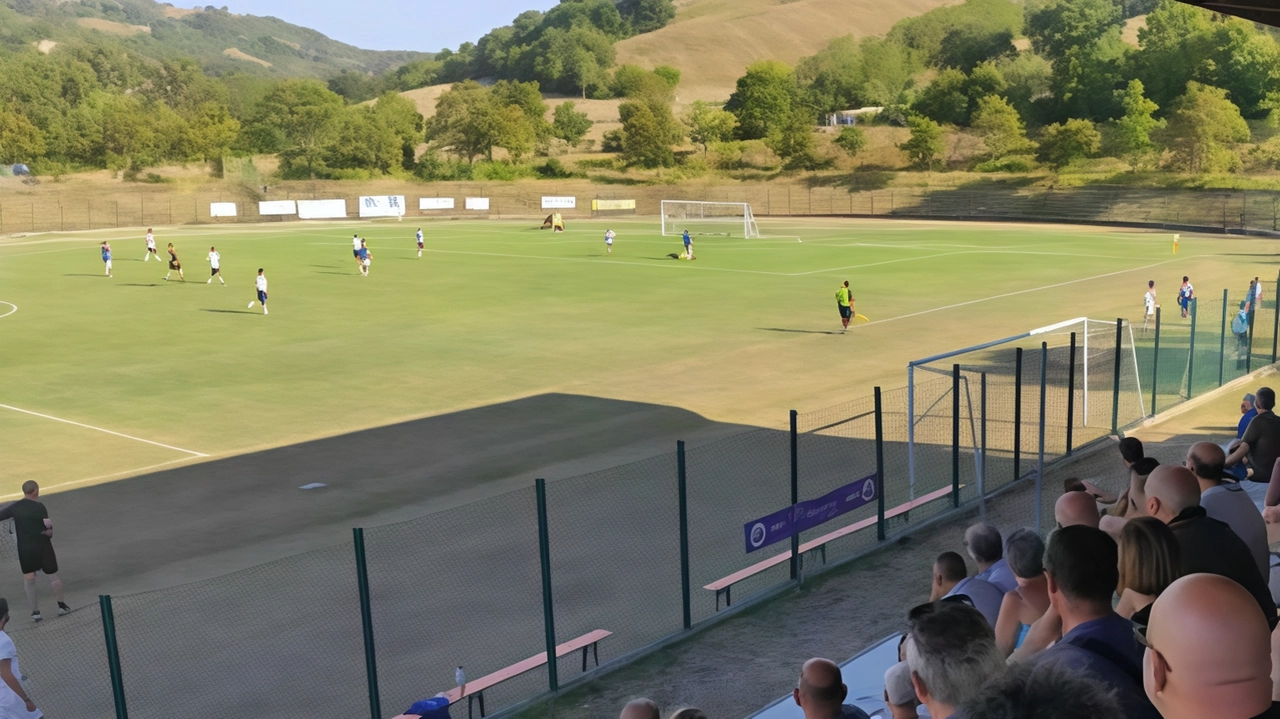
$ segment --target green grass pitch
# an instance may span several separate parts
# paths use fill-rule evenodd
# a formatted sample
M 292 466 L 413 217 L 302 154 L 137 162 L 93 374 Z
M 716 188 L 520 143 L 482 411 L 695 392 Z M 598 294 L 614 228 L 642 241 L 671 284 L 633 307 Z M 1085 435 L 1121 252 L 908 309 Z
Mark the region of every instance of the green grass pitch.
M 697 237 L 695 262 L 671 259 L 681 248 L 679 237 L 661 237 L 656 217 L 573 222 L 563 235 L 538 230 L 536 221 L 427 222 L 425 256 L 417 259 L 413 236 L 418 222 L 248 225 L 160 228 L 157 243 L 175 242 L 186 269 L 186 282 L 164 281 L 165 265 L 145 261 L 141 230 L 0 238 L 0 304 L 1 432 L 0 495 L 11 495 L 25 478 L 65 489 L 190 461 L 259 449 L 551 391 L 677 405 L 718 420 L 778 425 L 788 408 L 812 409 L 862 396 L 875 384 L 900 387 L 906 361 L 1078 316 L 1138 317 L 1147 279 L 1155 279 L 1167 308 L 1184 273 L 1203 291 L 1245 287 L 1253 275 L 1272 275 L 1273 241 L 1184 236 L 1176 257 L 1168 234 L 1083 228 L 840 220 L 761 220 L 764 239 Z M 870 323 L 841 336 L 833 294 L 846 278 Z M 268 270 L 271 315 L 247 308 L 257 267 Z M 351 253 L 351 232 L 365 235 L 374 255 L 370 277 L 360 277 Z M 227 286 L 210 285 L 206 255 L 211 244 L 221 251 Z M 115 278 L 105 279 L 96 245 L 109 238 L 115 253 Z M 618 232 L 613 254 L 605 255 L 605 229 Z

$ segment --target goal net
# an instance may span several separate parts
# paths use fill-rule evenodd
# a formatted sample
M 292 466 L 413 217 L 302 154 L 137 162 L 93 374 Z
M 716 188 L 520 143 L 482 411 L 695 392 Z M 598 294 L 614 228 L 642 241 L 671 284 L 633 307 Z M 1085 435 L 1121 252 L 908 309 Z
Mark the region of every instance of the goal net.
M 663 236 L 675 236 L 687 231 L 692 235 L 714 235 L 749 238 L 760 238 L 760 233 L 749 203 L 663 200 L 661 206 Z

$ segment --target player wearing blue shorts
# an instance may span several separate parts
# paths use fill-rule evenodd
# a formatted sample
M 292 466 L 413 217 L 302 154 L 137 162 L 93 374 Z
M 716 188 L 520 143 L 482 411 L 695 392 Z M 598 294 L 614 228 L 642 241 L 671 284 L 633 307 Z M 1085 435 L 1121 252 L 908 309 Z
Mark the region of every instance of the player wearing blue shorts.
M 416 240 L 418 253 L 417 254 L 418 258 L 421 258 L 423 252 L 424 246 L 424 235 L 422 229 L 418 227 L 416 234 Z
M 358 252 L 358 260 L 360 269 L 362 276 L 368 276 L 371 262 L 371 254 L 364 240 L 362 240 L 360 249 Z
M 260 268 L 255 282 L 257 301 L 261 303 L 264 315 L 269 314 L 267 307 L 268 293 L 267 294 L 268 283 L 264 273 L 264 269 Z M 248 304 L 248 308 L 252 308 L 254 302 L 252 301 Z
M 611 254 L 612 248 L 613 243 L 616 236 L 613 230 L 608 229 L 605 234 L 605 241 L 607 249 L 607 254 Z
M 688 230 L 685 230 L 682 236 L 685 252 L 686 259 L 692 260 L 694 257 L 692 247 L 692 240 Z
M 1178 299 L 1178 303 L 1181 309 L 1181 316 L 1184 318 L 1188 317 L 1189 309 L 1191 301 L 1194 297 L 1194 289 L 1187 276 L 1182 277 L 1182 284 L 1179 290 Z
M 104 241 L 101 246 L 101 257 L 105 267 L 105 274 L 108 278 L 113 277 L 112 270 L 112 251 L 108 242 Z

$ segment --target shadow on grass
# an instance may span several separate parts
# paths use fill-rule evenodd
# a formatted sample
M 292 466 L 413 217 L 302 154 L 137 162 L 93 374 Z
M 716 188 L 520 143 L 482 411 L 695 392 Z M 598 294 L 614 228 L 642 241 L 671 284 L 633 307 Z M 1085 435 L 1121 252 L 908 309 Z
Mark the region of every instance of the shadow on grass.
M 851 192 L 881 190 L 887 188 L 898 175 L 897 171 L 871 166 L 865 166 L 857 171 L 832 175 L 812 175 L 804 178 L 802 184 L 808 188 L 821 187 L 842 187 Z
M 239 310 L 217 309 L 201 309 L 201 311 L 205 312 L 225 314 L 245 314 L 256 315 L 261 313 L 249 310 Z
M 767 327 L 763 328 L 755 328 L 764 331 L 787 333 L 813 334 L 836 335 L 841 333 L 837 331 L 831 331 L 811 330 L 787 328 L 782 328 Z

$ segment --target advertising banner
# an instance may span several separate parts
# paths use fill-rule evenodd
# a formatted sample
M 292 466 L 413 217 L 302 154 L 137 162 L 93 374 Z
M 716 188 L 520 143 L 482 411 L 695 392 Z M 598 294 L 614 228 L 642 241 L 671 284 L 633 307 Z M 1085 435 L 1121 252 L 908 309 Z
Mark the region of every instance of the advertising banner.
M 342 199 L 334 200 L 301 200 L 297 201 L 298 215 L 300 219 L 338 219 L 347 217 L 346 201 Z
M 291 200 L 278 200 L 276 201 L 263 201 L 259 203 L 259 214 L 263 216 L 288 215 L 293 215 L 297 214 L 297 207 L 295 202 Z
M 212 218 L 223 217 L 237 217 L 237 205 L 233 202 L 217 202 L 210 204 L 210 215 Z
M 775 543 L 788 539 L 792 536 L 816 527 L 876 500 L 877 496 L 876 474 L 872 474 L 842 487 L 816 499 L 805 501 L 745 524 L 744 531 L 746 552 L 750 553 Z
M 419 198 L 419 210 L 451 210 L 455 208 L 455 200 L 451 197 L 435 197 L 431 198 Z
M 624 211 L 636 209 L 636 200 L 632 199 L 630 200 L 592 200 L 592 211 Z
M 359 214 L 360 218 L 377 217 L 403 217 L 405 213 L 405 196 L 361 196 L 359 200 Z
M 554 196 L 542 196 L 542 209 L 576 209 L 576 197 Z
M 465 210 L 486 211 L 490 210 L 490 199 L 486 197 L 481 198 L 477 197 L 469 197 L 465 199 Z

